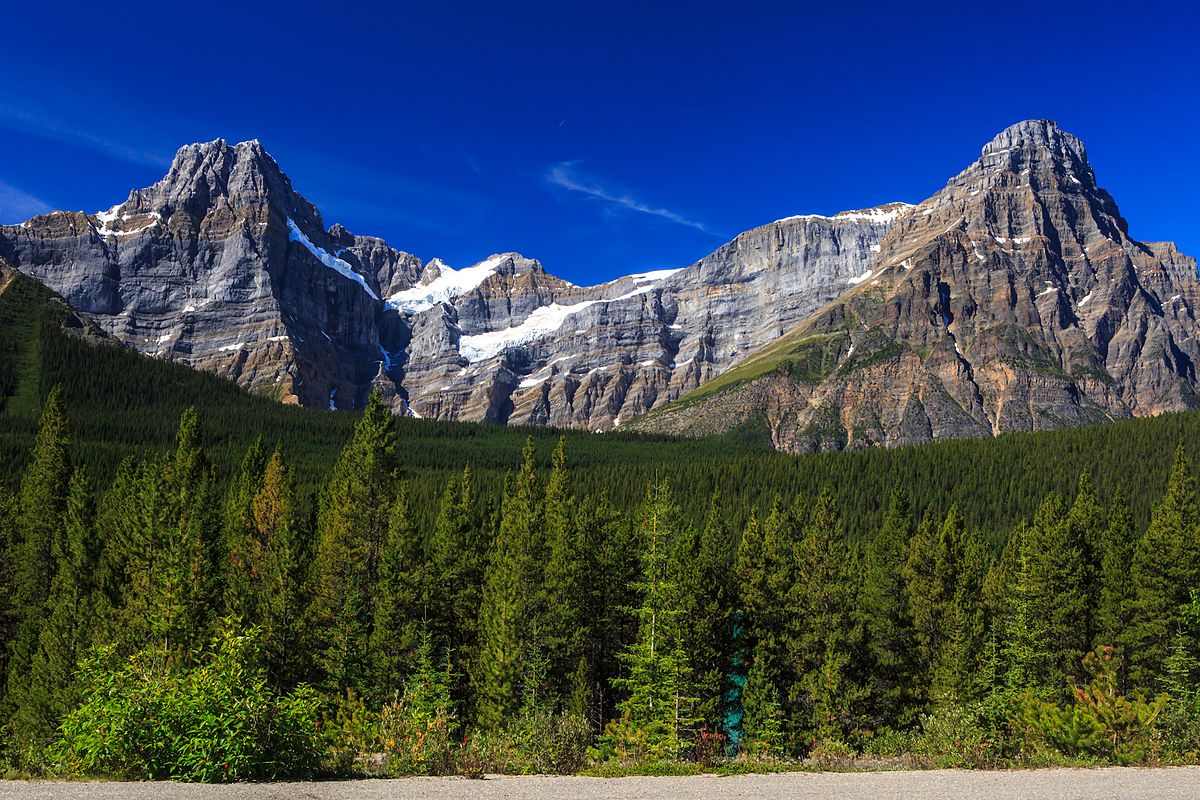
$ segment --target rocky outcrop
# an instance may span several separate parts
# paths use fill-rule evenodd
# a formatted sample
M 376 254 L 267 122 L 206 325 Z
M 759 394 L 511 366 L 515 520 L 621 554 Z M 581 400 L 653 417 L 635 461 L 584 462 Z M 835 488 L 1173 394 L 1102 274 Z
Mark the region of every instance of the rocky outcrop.
M 1082 143 L 1049 121 L 1030 121 L 1008 128 L 938 194 L 915 207 L 899 203 L 834 215 L 791 217 L 748 231 L 689 267 L 629 275 L 597 286 L 577 287 L 517 253 L 502 253 L 460 269 L 393 249 L 381 240 L 325 224 L 258 142 L 213 142 L 181 148 L 164 180 L 97 214 L 55 212 L 0 231 L 0 255 L 65 296 L 113 337 L 148 353 L 225 375 L 252 390 L 313 407 L 355 408 L 376 388 L 402 413 L 434 418 L 607 429 L 619 425 L 682 433 L 713 433 L 753 419 L 765 420 L 778 447 L 796 450 L 888 445 L 1085 423 L 1196 406 L 1196 264 L 1169 244 L 1135 242 L 1111 197 L 1097 186 Z
M 863 281 L 741 366 L 740 381 L 714 391 L 639 421 L 637 426 L 658 431 L 713 432 L 761 415 L 777 447 L 793 451 L 904 443 L 1076 425 L 1197 407 L 1195 362 L 1200 355 L 1194 306 L 1200 295 L 1195 263 L 1170 245 L 1141 243 L 1132 239 L 1112 197 L 1097 185 L 1082 143 L 1049 121 L 1030 121 L 1010 127 L 983 148 L 980 159 L 950 181 L 943 190 L 898 219 L 882 238 L 877 260 Z

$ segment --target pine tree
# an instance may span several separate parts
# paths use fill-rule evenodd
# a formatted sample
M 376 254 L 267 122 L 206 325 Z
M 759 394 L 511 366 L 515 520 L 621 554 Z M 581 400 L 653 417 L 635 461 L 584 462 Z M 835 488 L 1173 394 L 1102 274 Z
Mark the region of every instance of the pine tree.
M 260 435 L 250 447 L 243 458 L 240 471 L 227 492 L 224 506 L 223 537 L 224 561 L 223 565 L 224 601 L 225 613 L 252 625 L 260 623 L 260 615 L 257 605 L 267 560 L 266 543 L 259 535 L 255 525 L 253 503 L 263 483 L 266 461 Z
M 1023 579 L 1029 617 L 1038 621 L 1044 632 L 1045 672 L 1034 676 L 1035 683 L 1047 689 L 1062 694 L 1068 691 L 1068 676 L 1075 675 L 1089 646 L 1087 618 L 1088 614 L 1088 571 L 1084 555 L 1073 538 L 1065 504 L 1059 494 L 1051 493 L 1044 500 L 1027 532 L 1024 550 L 1025 564 Z
M 81 470 L 74 472 L 70 483 L 63 536 L 53 542 L 54 571 L 45 621 L 39 636 L 38 648 L 32 662 L 29 679 L 30 687 L 25 703 L 17 711 L 13 719 L 14 728 L 22 731 L 21 738 L 39 750 L 48 744 L 62 717 L 76 702 L 73 680 L 76 667 L 89 642 L 93 600 L 92 585 L 97 549 L 93 527 L 93 510 L 90 484 Z
M 466 467 L 460 477 L 450 477 L 441 497 L 439 511 L 429 543 L 430 576 L 425 596 L 426 607 L 430 609 L 431 628 L 435 643 L 453 653 L 469 649 L 475 641 L 480 602 L 483 560 L 486 543 L 482 533 L 482 526 L 475 516 L 471 469 Z
M 589 637 L 588 621 L 583 612 L 584 581 L 588 576 L 584 550 L 579 527 L 575 522 L 574 499 L 569 492 L 569 477 L 566 466 L 565 439 L 560 438 L 553 457 L 551 472 L 545 493 L 543 522 L 546 557 L 543 592 L 545 605 L 535 623 L 545 647 L 548 664 L 548 679 L 554 695 L 565 699 L 580 688 L 575 685 L 580 659 L 585 657 L 585 643 Z
M 1200 515 L 1197 509 L 1196 486 L 1188 459 L 1181 444 L 1176 451 L 1165 496 L 1154 510 L 1150 526 L 1136 547 L 1132 570 L 1134 589 L 1133 618 L 1129 626 L 1130 646 L 1130 679 L 1133 686 L 1156 692 L 1162 685 L 1164 664 L 1171 653 L 1172 640 L 1183 625 L 1180 609 L 1189 601 L 1189 589 L 1200 585 L 1200 537 L 1197 526 Z
M 797 732 L 807 740 L 842 741 L 854 724 L 861 693 L 850 673 L 851 662 L 859 634 L 853 614 L 856 597 L 843 525 L 831 492 L 827 490 L 820 494 L 805 527 L 805 535 L 795 552 L 797 579 L 788 595 L 787 607 L 792 618 L 788 630 L 788 661 L 799 671 L 798 679 L 790 689 Z
M 479 614 L 479 644 L 472 670 L 472 683 L 475 693 L 475 720 L 482 728 L 498 728 L 519 709 L 520 689 L 525 667 L 522 656 L 528 635 L 536 629 L 539 613 L 545 609 L 541 570 L 545 562 L 541 534 L 541 491 L 537 483 L 532 438 L 523 448 L 521 468 L 506 489 L 502 502 L 500 524 L 486 570 Z
M 1090 652 L 1090 644 L 1096 633 L 1095 613 L 1099 605 L 1102 542 L 1106 527 L 1106 513 L 1098 498 L 1090 472 L 1085 470 L 1080 476 L 1075 499 L 1067 515 L 1068 541 L 1080 554 L 1082 575 L 1083 617 L 1084 637 L 1082 645 L 1084 653 Z
M 381 561 L 374 622 L 370 646 L 378 689 L 383 696 L 399 691 L 420 644 L 420 633 L 423 614 L 423 589 L 425 584 L 426 563 L 418 531 L 412 522 L 407 486 L 401 485 L 392 506 L 387 537 Z
M 939 528 L 927 515 L 918 527 L 910 544 L 904 575 L 909 608 L 914 627 L 914 644 L 923 677 L 919 687 L 930 700 L 970 699 L 979 687 L 974 685 L 975 667 L 984 645 L 983 608 L 980 597 L 983 569 L 979 553 L 966 537 L 965 526 L 958 508 L 954 505 Z
M 254 540 L 263 543 L 262 575 L 257 588 L 257 621 L 264 629 L 263 644 L 270 675 L 277 685 L 289 687 L 311 677 L 307 668 L 307 652 L 312 643 L 307 639 L 301 625 L 305 599 L 303 595 L 304 575 L 302 547 L 297 535 L 299 523 L 295 517 L 290 477 L 280 452 L 276 449 L 267 463 L 260 488 L 251 501 L 252 525 Z
M 14 564 L 13 603 L 17 616 L 15 636 L 9 657 L 5 706 L 18 758 L 36 757 L 40 729 L 22 712 L 30 709 L 34 722 L 39 717 L 37 709 L 48 701 L 33 682 L 31 668 L 37 654 L 41 630 L 45 622 L 55 571 L 55 549 L 64 540 L 72 469 L 67 450 L 70 444 L 63 408 L 61 388 L 55 387 L 47 398 L 34 447 L 22 478 L 17 503 L 16 535 L 10 544 L 9 560 Z
M 906 493 L 897 486 L 893 491 L 879 531 L 867 545 L 862 592 L 860 597 L 859 612 L 866 639 L 867 655 L 864 667 L 870 682 L 870 708 L 875 726 L 906 727 L 914 721 L 910 692 L 913 678 L 912 626 L 902 580 L 907 545 L 912 535 L 912 514 Z
M 778 689 L 772 680 L 764 659 L 754 656 L 742 693 L 743 714 L 738 744 L 740 751 L 762 758 L 782 755 L 784 746 L 783 711 L 779 702 Z
M 393 494 L 395 466 L 395 432 L 392 418 L 377 392 L 372 392 L 351 440 L 341 454 L 321 495 L 318 513 L 314 596 L 309 614 L 320 639 L 318 661 L 327 688 L 339 691 L 352 688 L 361 696 L 370 692 L 369 657 L 362 644 L 369 640 L 374 614 L 375 589 Z
M 1128 668 L 1131 643 L 1129 634 L 1135 600 L 1135 589 L 1130 567 L 1133 562 L 1137 546 L 1137 535 L 1124 490 L 1118 487 L 1110 506 L 1108 525 L 1101 543 L 1099 606 L 1095 615 L 1097 632 L 1092 649 L 1108 646 L 1114 648 L 1117 686 L 1122 695 L 1128 691 Z
M 671 554 L 681 533 L 677 511 L 672 502 L 669 488 L 665 483 L 651 486 L 638 517 L 638 525 L 642 538 L 642 575 L 635 588 L 642 599 L 636 613 L 638 624 L 637 639 L 621 654 L 627 673 L 613 681 L 615 688 L 627 694 L 616 706 L 621 715 L 620 733 L 610 732 L 610 736 L 642 742 L 649 760 L 673 759 L 678 757 L 695 722 L 690 711 L 694 699 L 690 671 L 682 641 L 680 589 L 672 580 Z

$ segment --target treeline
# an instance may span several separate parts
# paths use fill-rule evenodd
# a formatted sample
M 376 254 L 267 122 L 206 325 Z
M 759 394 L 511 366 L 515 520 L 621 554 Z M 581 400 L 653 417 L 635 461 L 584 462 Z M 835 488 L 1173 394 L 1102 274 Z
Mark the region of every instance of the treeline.
M 59 390 L 45 403 L 35 444 L 14 496 L 0 498 L 3 603 L 5 756 L 14 767 L 35 772 L 219 779 L 280 776 L 361 767 L 380 755 L 393 773 L 485 770 L 574 771 L 589 758 L 603 765 L 917 752 L 937 764 L 1039 763 L 1061 757 L 1131 763 L 1155 759 L 1194 760 L 1200 747 L 1200 514 L 1187 452 L 1179 448 L 1148 525 L 1138 525 L 1122 490 L 1102 495 L 1084 472 L 1069 498 L 1050 491 L 1029 519 L 1015 519 L 1000 549 L 958 511 L 915 513 L 905 485 L 893 488 L 881 523 L 857 529 L 831 491 L 777 496 L 732 525 L 726 507 L 740 499 L 714 490 L 695 524 L 680 506 L 678 477 L 668 471 L 636 488 L 641 500 L 627 508 L 579 479 L 562 440 L 546 464 L 529 441 L 496 496 L 481 494 L 469 466 L 446 479 L 430 523 L 415 514 L 396 421 L 373 396 L 312 505 L 299 502 L 286 454 L 255 441 L 227 480 L 206 454 L 196 412 L 182 414 L 173 451 L 125 460 L 101 492 L 75 457 Z

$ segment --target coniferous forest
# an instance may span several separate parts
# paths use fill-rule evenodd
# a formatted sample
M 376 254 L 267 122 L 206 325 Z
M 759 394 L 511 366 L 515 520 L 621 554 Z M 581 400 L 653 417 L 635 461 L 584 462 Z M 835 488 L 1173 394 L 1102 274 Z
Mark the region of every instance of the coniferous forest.
M 395 419 L 375 396 L 361 412 L 333 414 L 283 408 L 212 378 L 65 333 L 53 308 L 10 290 L 0 296 L 0 464 L 0 634 L 3 638 L 3 758 L 17 773 L 220 781 L 332 774 L 434 774 L 784 768 L 790 764 L 849 765 L 864 757 L 924 766 L 1195 762 L 1200 754 L 1200 517 L 1194 473 L 1197 417 L 1186 414 L 1085 429 L 884 451 L 793 457 L 767 451 L 751 429 L 717 441 L 523 431 Z

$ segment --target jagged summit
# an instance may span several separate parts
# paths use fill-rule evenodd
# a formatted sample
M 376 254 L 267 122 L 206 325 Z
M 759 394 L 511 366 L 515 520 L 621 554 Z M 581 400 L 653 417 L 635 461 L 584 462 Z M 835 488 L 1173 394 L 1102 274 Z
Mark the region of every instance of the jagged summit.
M 689 267 L 638 272 L 639 265 L 613 265 L 626 276 L 595 286 L 574 286 L 517 253 L 501 252 L 466 267 L 421 259 L 336 224 L 325 230 L 318 210 L 300 195 L 260 142 L 203 142 L 181 147 L 163 179 L 99 214 L 57 213 L 0 229 L 0 256 L 58 291 L 115 338 L 144 352 L 222 374 L 257 392 L 318 408 L 358 408 L 372 389 L 382 390 L 397 412 L 435 418 L 609 429 L 698 390 L 702 392 L 645 420 L 673 432 L 710 433 L 744 421 L 765 420 L 776 447 L 791 450 L 893 444 L 1076 424 L 1197 406 L 1196 265 L 1169 244 L 1142 244 L 1130 238 L 1112 197 L 1098 187 L 1081 141 L 1048 120 L 1028 120 L 1003 130 L 945 188 L 919 204 L 891 203 L 829 215 L 801 215 L 748 230 Z

